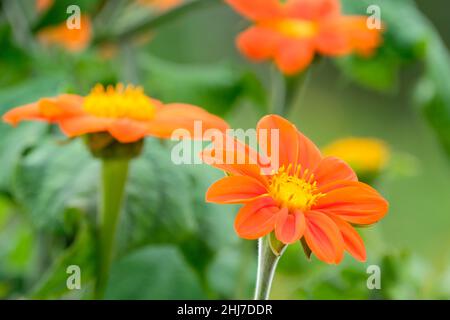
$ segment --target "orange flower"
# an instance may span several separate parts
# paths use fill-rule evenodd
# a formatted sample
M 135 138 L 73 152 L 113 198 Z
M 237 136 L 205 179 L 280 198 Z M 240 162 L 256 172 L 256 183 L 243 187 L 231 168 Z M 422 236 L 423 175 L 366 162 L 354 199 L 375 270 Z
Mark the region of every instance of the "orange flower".
M 54 1 L 55 0 L 36 0 L 36 10 L 40 13 L 45 11 L 51 7 L 53 5 Z
M 43 98 L 37 102 L 15 108 L 6 113 L 3 117 L 4 122 L 15 125 L 24 120 L 39 120 L 58 124 L 63 132 L 70 137 L 99 132 L 108 132 L 121 143 L 129 143 L 137 141 L 148 135 L 163 138 L 169 138 L 174 130 L 181 128 L 194 132 L 195 121 L 201 121 L 202 130 L 213 128 L 224 131 L 228 128 L 227 122 L 218 117 L 213 115 L 198 107 L 185 104 L 175 103 L 164 105 L 159 101 L 146 96 L 142 88 L 130 86 L 125 87 L 120 84 L 115 87 L 110 86 L 106 89 L 101 85 L 97 85 L 88 96 L 84 97 L 76 95 L 65 94 L 50 98 Z
M 369 225 L 378 221 L 387 213 L 388 203 L 378 192 L 368 185 L 358 182 L 356 174 L 344 161 L 334 157 L 323 157 L 318 148 L 291 123 L 280 116 L 270 115 L 261 119 L 257 125 L 258 141 L 262 150 L 271 150 L 274 146 L 268 146 L 272 133 L 279 132 L 279 170 L 270 174 L 262 174 L 262 167 L 257 160 L 252 163 L 248 160 L 257 158 L 258 152 L 226 136 L 227 141 L 219 146 L 215 141 L 213 149 L 203 151 L 202 158 L 206 162 L 231 174 L 215 183 L 207 190 L 206 201 L 222 204 L 239 203 L 244 205 L 239 211 L 235 220 L 235 230 L 240 237 L 247 239 L 257 239 L 274 231 L 276 238 L 284 244 L 291 244 L 303 238 L 306 244 L 319 259 L 328 263 L 338 263 L 342 260 L 344 249 L 358 260 L 366 261 L 366 253 L 363 241 L 352 225 Z M 244 165 L 236 159 L 248 159 Z M 224 155 L 227 159 L 234 159 L 231 163 L 225 161 Z
M 138 0 L 139 4 L 157 8 L 158 9 L 162 11 L 170 9 L 182 3 L 184 1 L 182 0 Z
M 282 2 L 278 0 L 226 0 L 236 11 L 253 21 L 254 25 L 239 35 L 237 45 L 241 52 L 250 59 L 257 61 L 273 59 L 280 70 L 284 73 L 290 75 L 304 70 L 313 60 L 315 53 L 327 56 L 337 56 L 346 55 L 354 52 L 364 55 L 370 55 L 379 45 L 381 41 L 380 30 L 367 28 L 367 17 L 361 16 L 343 16 L 341 12 L 339 0 L 289 0 Z
M 91 22 L 89 17 L 85 16 L 81 16 L 80 21 L 80 29 L 69 29 L 66 22 L 60 24 L 60 25 L 48 27 L 45 28 L 38 33 L 38 38 L 41 43 L 45 45 L 59 45 L 70 51 L 75 52 L 83 51 L 89 44 L 92 36 L 92 27 Z

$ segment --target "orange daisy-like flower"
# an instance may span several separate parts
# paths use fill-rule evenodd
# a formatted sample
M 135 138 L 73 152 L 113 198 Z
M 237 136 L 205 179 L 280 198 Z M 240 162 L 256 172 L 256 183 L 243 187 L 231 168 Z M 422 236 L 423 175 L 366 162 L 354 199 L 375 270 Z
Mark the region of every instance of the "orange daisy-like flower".
M 381 41 L 380 30 L 367 28 L 367 16 L 342 16 L 339 0 L 287 0 L 283 2 L 279 0 L 226 0 L 236 11 L 253 21 L 254 25 L 239 35 L 237 42 L 238 47 L 242 53 L 250 59 L 257 61 L 273 59 L 280 70 L 286 74 L 294 74 L 303 70 L 311 63 L 316 53 L 326 56 L 343 56 L 354 52 L 364 55 L 370 55 L 379 45 Z
M 109 86 L 105 89 L 102 85 L 97 85 L 88 96 L 84 97 L 76 95 L 66 94 L 51 98 L 43 98 L 37 102 L 15 108 L 6 113 L 3 117 L 4 122 L 15 125 L 24 120 L 39 120 L 58 124 L 63 132 L 70 137 L 74 137 L 90 133 L 107 132 L 121 143 L 128 143 L 135 142 L 147 136 L 152 136 L 162 138 L 170 138 L 173 131 L 182 128 L 194 132 L 196 121 L 200 121 L 202 130 L 214 128 L 225 132 L 229 125 L 219 117 L 211 114 L 201 108 L 187 104 L 175 103 L 165 105 L 161 102 L 145 95 L 143 88 L 118 84 L 116 87 Z
M 64 22 L 56 26 L 47 27 L 41 30 L 38 34 L 38 39 L 42 44 L 50 46 L 51 45 L 59 45 L 66 49 L 70 51 L 75 52 L 83 51 L 89 44 L 91 40 L 92 36 L 92 24 L 90 18 L 86 16 L 81 16 L 80 21 L 80 27 L 72 29 L 69 28 L 66 22 Z
M 269 146 L 273 134 L 278 134 L 279 140 L 278 147 L 274 149 L 279 151 L 279 170 L 266 175 L 259 161 L 247 161 L 260 156 L 256 151 L 232 138 L 225 136 L 226 142 L 220 144 L 214 143 L 214 148 L 203 151 L 202 158 L 206 162 L 231 174 L 211 185 L 206 195 L 206 201 L 222 204 L 240 203 L 244 205 L 239 211 L 235 220 L 235 230 L 240 237 L 247 239 L 257 239 L 274 231 L 276 238 L 284 244 L 291 244 L 304 238 L 304 242 L 319 259 L 328 263 L 338 263 L 342 260 L 344 249 L 361 262 L 366 260 L 366 253 L 363 241 L 352 225 L 369 225 L 378 221 L 387 213 L 388 203 L 378 192 L 368 185 L 358 181 L 355 172 L 343 161 L 334 157 L 323 157 L 318 148 L 291 123 L 280 116 L 270 115 L 261 119 L 257 126 L 258 142 L 262 150 L 273 150 L 273 146 Z M 247 159 L 245 164 L 235 159 Z

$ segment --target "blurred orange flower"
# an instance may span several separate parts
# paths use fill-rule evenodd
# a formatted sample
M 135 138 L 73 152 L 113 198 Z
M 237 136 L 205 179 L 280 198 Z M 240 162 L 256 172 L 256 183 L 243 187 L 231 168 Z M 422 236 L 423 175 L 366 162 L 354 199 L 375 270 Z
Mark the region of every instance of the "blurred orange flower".
M 240 34 L 237 39 L 237 46 L 244 55 L 252 60 L 258 61 L 273 59 L 280 70 L 287 75 L 298 73 L 310 65 L 316 53 L 326 56 L 341 56 L 355 52 L 362 55 L 371 55 L 381 42 L 381 30 L 369 29 L 367 25 L 367 16 L 346 16 L 342 14 L 339 0 L 288 0 L 284 1 L 276 0 L 226 0 L 236 11 L 254 22 L 252 26 Z
M 36 9 L 38 12 L 42 12 L 47 10 L 48 9 L 53 5 L 54 1 L 55 0 L 36 0 Z
M 70 51 L 75 52 L 83 51 L 89 44 L 91 40 L 92 34 L 92 26 L 90 18 L 86 16 L 81 16 L 80 21 L 80 28 L 69 29 L 65 21 L 59 25 L 47 27 L 38 32 L 38 39 L 42 44 L 47 45 L 59 45 Z
M 116 87 L 109 86 L 105 89 L 102 85 L 97 85 L 86 98 L 77 95 L 65 94 L 50 98 L 43 98 L 37 102 L 15 108 L 6 113 L 3 117 L 4 121 L 12 125 L 16 125 L 23 120 L 39 120 L 58 124 L 63 132 L 70 137 L 99 132 L 108 132 L 117 140 L 122 143 L 129 143 L 137 141 L 146 136 L 153 136 L 161 138 L 169 138 L 174 130 L 181 128 L 194 132 L 194 121 L 201 121 L 203 131 L 212 128 L 224 131 L 228 128 L 227 123 L 220 118 L 198 107 L 185 104 L 175 103 L 164 105 L 159 101 L 144 95 L 143 88 L 118 84 Z
M 182 0 L 138 0 L 138 4 L 145 5 L 153 7 L 163 11 L 163 10 L 167 10 L 180 4 L 184 1 Z
M 359 261 L 366 261 L 366 253 L 363 241 L 352 225 L 369 225 L 378 221 L 387 213 L 388 203 L 378 192 L 368 185 L 358 181 L 356 174 L 344 161 L 334 157 L 323 157 L 317 147 L 292 124 L 284 118 L 274 115 L 262 117 L 257 126 L 258 142 L 262 150 L 272 150 L 266 147 L 275 131 L 279 136 L 279 143 L 276 149 L 279 153 L 279 171 L 264 175 L 258 162 L 237 163 L 235 159 L 255 159 L 256 151 L 227 136 L 227 142 L 220 145 L 214 144 L 214 148 L 203 151 L 202 158 L 206 162 L 231 174 L 215 183 L 207 190 L 206 201 L 222 204 L 239 203 L 244 205 L 239 211 L 235 220 L 235 230 L 240 237 L 247 239 L 257 239 L 274 231 L 276 238 L 284 244 L 291 244 L 303 238 L 306 244 L 319 259 L 328 263 L 338 263 L 342 260 L 344 249 Z M 234 161 L 225 161 L 223 156 Z

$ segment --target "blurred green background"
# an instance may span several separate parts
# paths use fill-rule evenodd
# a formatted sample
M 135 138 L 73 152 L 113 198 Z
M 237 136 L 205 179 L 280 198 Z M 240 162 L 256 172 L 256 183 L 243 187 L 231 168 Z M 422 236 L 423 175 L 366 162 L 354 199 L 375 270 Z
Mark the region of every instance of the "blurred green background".
M 387 142 L 392 153 L 388 165 L 373 183 L 390 202 L 390 213 L 378 225 L 360 230 L 368 250 L 368 261 L 362 265 L 348 256 L 340 266 L 326 265 L 316 260 L 307 261 L 299 244 L 290 246 L 281 260 L 274 282 L 272 299 L 430 299 L 448 299 L 450 295 L 450 182 L 449 149 L 450 108 L 447 89 L 450 82 L 448 54 L 450 31 L 446 14 L 450 8 L 446 0 L 425 1 L 387 0 L 369 1 L 343 0 L 346 13 L 363 13 L 368 4 L 379 4 L 387 29 L 385 44 L 371 61 L 353 57 L 336 60 L 322 59 L 312 66 L 306 87 L 288 117 L 320 147 L 347 136 L 377 137 Z M 149 6 L 144 10 L 131 1 L 117 1 L 117 7 L 109 1 L 59 1 L 45 13 L 34 13 L 34 0 L 5 1 L 0 12 L 0 111 L 65 91 L 86 94 L 95 83 L 131 82 L 145 86 L 146 93 L 162 100 L 194 103 L 222 116 L 235 128 L 253 128 L 260 117 L 270 111 L 270 88 L 275 74 L 269 64 L 252 64 L 238 54 L 233 38 L 249 24 L 220 1 L 182 11 L 179 15 L 154 24 L 150 30 L 135 27 L 160 15 L 168 15 Z M 127 201 L 118 234 L 118 250 L 106 296 L 113 299 L 234 298 L 252 298 L 256 265 L 256 242 L 242 241 L 234 234 L 232 224 L 238 207 L 204 204 L 204 194 L 209 184 L 222 176 L 220 171 L 200 166 L 175 166 L 170 161 L 170 142 L 147 138 L 144 155 L 133 163 L 127 191 Z M 95 207 L 98 167 L 79 141 L 68 141 L 54 128 L 34 123 L 13 128 L 0 124 L 0 298 L 88 298 L 92 286 L 95 255 Z M 93 17 L 97 33 L 92 45 L 82 53 L 70 53 L 60 48 L 44 48 L 34 39 L 41 28 L 63 21 L 68 2 L 78 4 Z M 80 265 L 82 272 L 82 290 L 69 291 L 66 287 L 66 267 L 72 264 Z M 373 264 L 380 265 L 382 273 L 382 290 L 367 290 L 367 267 Z M 141 30 L 149 40 L 143 42 L 142 37 L 118 37 L 124 30 Z M 105 43 L 112 56 L 105 56 Z

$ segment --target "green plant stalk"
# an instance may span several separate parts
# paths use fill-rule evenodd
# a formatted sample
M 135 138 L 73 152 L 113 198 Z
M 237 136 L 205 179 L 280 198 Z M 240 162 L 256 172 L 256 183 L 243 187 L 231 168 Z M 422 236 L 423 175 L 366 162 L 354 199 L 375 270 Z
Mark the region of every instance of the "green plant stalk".
M 273 113 L 285 117 L 287 117 L 290 111 L 299 103 L 303 96 L 309 80 L 312 66 L 310 67 L 298 75 L 292 76 L 284 76 L 280 74 L 278 70 L 272 70 L 272 101 L 273 107 L 272 109 Z
M 122 205 L 124 196 L 124 192 L 128 174 L 129 162 L 130 160 L 126 158 L 110 158 L 106 159 L 102 159 L 101 196 L 100 198 L 98 223 L 99 229 L 99 259 L 97 273 L 97 279 L 95 291 L 95 299 L 102 299 L 104 294 L 109 276 L 110 268 L 114 253 L 116 233 L 117 227 L 122 209 Z
M 281 245 L 280 250 L 271 247 L 270 240 L 271 235 L 267 236 L 263 237 L 258 240 L 258 261 L 257 274 L 255 294 L 254 299 L 257 300 L 268 300 L 276 268 L 279 260 L 286 247 L 285 245 Z

